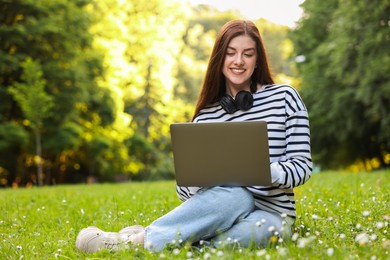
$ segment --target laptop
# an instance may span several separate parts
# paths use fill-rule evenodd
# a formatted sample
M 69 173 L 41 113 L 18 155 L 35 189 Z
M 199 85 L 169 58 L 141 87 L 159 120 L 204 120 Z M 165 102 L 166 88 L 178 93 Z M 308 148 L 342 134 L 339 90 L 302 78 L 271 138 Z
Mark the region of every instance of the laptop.
M 171 137 L 173 152 L 176 182 L 180 186 L 200 186 L 204 187 L 215 186 L 271 186 L 271 181 L 269 151 L 267 125 L 266 121 L 245 121 L 243 122 L 222 122 L 188 123 L 174 123 L 170 125 Z

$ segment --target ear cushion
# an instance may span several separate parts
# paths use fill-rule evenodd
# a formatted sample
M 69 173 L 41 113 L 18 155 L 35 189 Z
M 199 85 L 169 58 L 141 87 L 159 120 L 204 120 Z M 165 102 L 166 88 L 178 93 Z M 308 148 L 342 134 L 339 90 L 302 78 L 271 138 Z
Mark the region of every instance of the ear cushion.
M 237 109 L 247 111 L 245 110 L 249 110 L 253 105 L 253 97 L 251 93 L 247 91 L 241 91 L 239 92 L 238 92 L 235 98 L 235 104 L 237 108 Z
M 239 109 L 236 107 L 235 100 L 229 95 L 223 95 L 220 100 L 220 104 L 225 111 L 230 114 L 231 114 L 237 111 Z

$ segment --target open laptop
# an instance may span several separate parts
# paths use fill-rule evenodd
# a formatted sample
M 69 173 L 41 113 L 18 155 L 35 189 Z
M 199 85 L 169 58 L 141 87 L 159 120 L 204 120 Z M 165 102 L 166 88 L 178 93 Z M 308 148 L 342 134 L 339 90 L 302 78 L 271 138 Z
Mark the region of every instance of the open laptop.
M 170 125 L 171 137 L 174 159 L 176 181 L 179 186 L 202 186 L 204 187 L 222 185 L 231 186 L 270 186 L 271 182 L 267 124 L 265 121 L 245 121 L 243 122 L 218 122 L 196 123 L 175 123 Z

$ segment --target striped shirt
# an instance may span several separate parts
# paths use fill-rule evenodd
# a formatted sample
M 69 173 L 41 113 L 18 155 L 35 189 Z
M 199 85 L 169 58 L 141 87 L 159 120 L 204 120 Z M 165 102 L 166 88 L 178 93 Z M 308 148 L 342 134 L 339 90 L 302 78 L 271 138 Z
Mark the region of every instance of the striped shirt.
M 276 212 L 280 214 L 285 214 L 294 219 L 296 219 L 294 193 L 293 188 L 303 184 L 310 178 L 312 170 L 312 164 L 310 148 L 310 135 L 308 115 L 306 108 L 301 98 L 296 90 L 290 86 L 273 84 L 266 86 L 253 94 L 254 102 L 252 108 L 247 111 L 238 111 L 232 114 L 225 112 L 219 104 L 215 104 L 201 110 L 194 120 L 194 122 L 252 121 L 259 120 L 266 121 L 268 130 L 268 138 L 270 154 L 272 186 L 252 186 L 247 188 L 254 196 L 256 208 L 267 211 Z M 201 187 L 189 187 L 177 186 L 176 190 L 179 198 L 184 201 L 194 195 Z

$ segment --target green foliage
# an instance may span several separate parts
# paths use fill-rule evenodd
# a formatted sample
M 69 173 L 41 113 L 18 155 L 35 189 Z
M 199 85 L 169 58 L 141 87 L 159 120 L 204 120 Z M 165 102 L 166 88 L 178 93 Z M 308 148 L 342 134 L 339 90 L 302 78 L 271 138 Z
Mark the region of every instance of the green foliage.
M 63 161 L 73 156 L 74 151 L 85 144 L 84 136 L 90 133 L 88 122 L 92 122 L 97 128 L 101 125 L 110 125 L 114 122 L 116 117 L 112 91 L 102 87 L 96 83 L 103 73 L 102 62 L 102 52 L 92 49 L 92 35 L 88 32 L 92 22 L 92 15 L 85 9 L 92 1 L 67 1 L 63 0 L 47 1 L 23 1 L 2 1 L 0 5 L 0 35 L 2 39 L 0 46 L 0 100 L 0 122 L 14 121 L 26 124 L 36 124 L 42 126 L 43 154 L 45 161 L 43 161 L 48 183 L 52 181 L 51 176 L 61 176 L 71 169 L 77 168 L 78 161 Z M 30 142 L 25 148 L 14 155 L 25 168 L 29 167 L 31 159 L 31 152 L 28 148 L 34 146 Z M 8 171 L 12 171 L 11 182 L 17 176 L 28 179 L 27 172 L 20 169 L 16 171 L 17 166 L 4 161 L 0 158 L 0 165 Z M 36 65 L 30 65 L 27 70 L 20 66 L 27 57 L 32 59 Z M 44 91 L 54 104 L 53 106 L 41 99 L 48 99 L 34 91 L 41 91 L 45 85 Z M 38 86 L 33 88 L 30 86 L 34 80 Z M 23 72 L 27 75 L 30 82 L 26 82 L 26 77 Z M 11 93 L 15 99 L 10 99 Z M 23 94 L 30 99 L 23 98 Z
M 28 139 L 28 136 L 25 130 L 19 125 L 11 122 L 9 123 L 0 124 L 0 151 L 5 154 L 5 152 L 21 146 L 27 143 Z
M 18 165 L 18 161 L 23 148 L 25 146 L 28 144 L 29 137 L 27 132 L 24 128 L 17 124 L 13 122 L 9 122 L 0 124 L 0 152 L 1 156 L 0 163 L 0 186 L 7 186 L 8 183 L 12 183 L 15 178 L 15 174 L 13 174 L 17 169 Z
M 67 151 L 77 149 L 82 145 L 82 141 L 81 137 L 83 130 L 81 126 L 77 124 L 71 122 L 67 122 L 62 125 L 54 127 L 47 127 L 47 131 L 56 131 L 56 139 L 50 138 L 44 142 L 44 149 L 52 153 L 59 154 L 63 151 Z
M 45 92 L 45 81 L 43 78 L 42 72 L 39 64 L 35 62 L 30 58 L 27 58 L 21 65 L 23 72 L 21 76 L 22 83 L 18 82 L 14 82 L 13 86 L 9 87 L 8 90 L 12 95 L 17 102 L 26 118 L 28 120 L 31 122 L 33 128 L 41 128 L 43 123 L 44 118 L 48 117 L 50 111 L 53 106 L 53 102 L 52 97 Z
M 271 23 L 264 19 L 259 19 L 256 23 L 258 27 L 264 43 L 266 49 L 268 60 L 274 76 L 276 76 L 279 74 L 283 74 L 293 76 L 293 72 L 291 66 L 292 61 L 288 59 L 291 53 L 292 49 L 292 43 L 288 36 L 290 29 L 286 26 L 282 26 Z M 285 83 L 284 81 L 279 83 Z
M 388 259 L 390 248 L 388 199 L 390 192 L 389 171 L 355 174 L 344 172 L 327 172 L 314 175 L 310 181 L 296 190 L 297 212 L 298 218 L 293 228 L 293 240 L 280 242 L 276 245 L 264 248 L 253 247 L 248 249 L 239 247 L 214 249 L 206 247 L 201 250 L 189 246 L 179 247 L 174 245 L 160 253 L 151 253 L 141 248 L 133 248 L 118 252 L 104 251 L 89 255 L 79 252 L 75 249 L 75 240 L 78 233 L 82 228 L 93 225 L 107 231 L 117 231 L 127 226 L 137 224 L 145 226 L 181 204 L 175 193 L 175 182 L 136 182 L 120 184 L 105 184 L 45 187 L 38 189 L 0 189 L 0 203 L 2 207 L 2 214 L 0 218 L 0 258 L 5 259 L 45 259 L 64 258 L 79 259 L 90 258 L 131 259 L 154 259 L 158 258 L 175 259 L 197 258 L 202 259 L 357 259 Z
M 181 102 L 173 102 L 173 86 L 176 80 L 174 76 L 177 69 L 176 61 L 178 53 L 183 44 L 181 40 L 187 21 L 186 16 L 190 10 L 180 1 L 148 0 L 142 0 L 127 2 L 112 0 L 94 1 L 90 11 L 96 15 L 97 21 L 91 29 L 95 37 L 94 42 L 95 47 L 102 50 L 106 53 L 104 61 L 105 71 L 101 84 L 114 91 L 116 95 L 117 117 L 127 119 L 115 121 L 117 127 L 128 130 L 122 132 L 120 137 L 123 142 L 123 152 L 119 156 L 123 163 L 123 168 L 117 174 L 133 175 L 137 178 L 149 178 L 159 165 L 165 165 L 171 160 L 171 156 L 165 149 L 169 144 L 167 125 L 174 119 L 168 114 L 187 106 Z
M 305 61 L 298 65 L 302 76 L 302 95 L 309 110 L 311 121 L 313 152 L 315 156 L 315 162 L 324 167 L 336 168 L 345 166 L 358 161 L 364 161 L 377 158 L 383 168 L 390 163 L 384 158 L 390 151 L 390 106 L 390 75 L 388 71 L 390 67 L 390 59 L 388 54 L 389 40 L 388 36 L 390 4 L 387 0 L 365 2 L 345 1 L 331 0 L 333 1 L 306 0 L 303 5 L 305 14 L 298 28 L 292 33 L 296 54 L 305 56 Z

